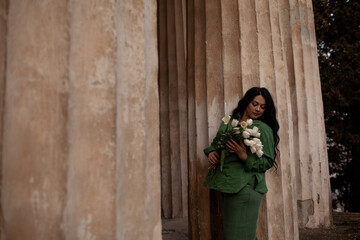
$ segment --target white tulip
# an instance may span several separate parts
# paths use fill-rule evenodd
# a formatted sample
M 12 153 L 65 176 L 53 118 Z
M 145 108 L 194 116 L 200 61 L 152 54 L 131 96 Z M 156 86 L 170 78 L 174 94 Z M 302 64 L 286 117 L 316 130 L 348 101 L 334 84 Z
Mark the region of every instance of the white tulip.
M 256 150 L 256 154 L 259 158 L 260 157 L 263 155 L 263 151 L 262 150 L 258 150 L 257 152 Z
M 243 132 L 243 137 L 245 138 L 249 138 L 250 136 L 250 132 L 246 130 Z
M 262 149 L 263 147 L 264 146 L 260 143 L 258 143 L 255 145 L 257 149 Z
M 243 129 L 245 129 L 247 127 L 247 123 L 244 121 L 243 120 L 240 124 Z
M 231 125 L 233 126 L 231 127 L 236 127 L 238 125 L 239 121 L 237 119 L 233 119 Z
M 259 132 L 259 131 L 258 127 L 254 126 L 256 127 L 252 127 L 254 128 L 252 129 L 254 133 Z
M 250 140 L 250 145 L 251 147 L 257 144 L 256 143 L 256 142 L 252 140 Z
M 248 131 L 250 134 L 251 137 L 254 133 L 254 132 L 251 128 L 247 128 L 246 131 Z
M 257 132 L 253 134 L 254 137 L 259 138 L 260 138 L 261 135 L 260 132 Z
M 255 146 L 251 146 L 250 149 L 252 153 L 255 153 L 257 151 Z
M 244 139 L 244 144 L 248 146 L 250 146 L 250 140 L 248 139 Z
M 251 126 L 253 124 L 253 120 L 251 119 L 247 119 L 246 123 L 247 123 L 248 126 Z
M 231 116 L 224 116 L 222 119 L 222 120 L 226 126 L 228 124 L 231 118 Z
M 235 127 L 234 129 L 233 127 L 233 132 L 236 134 L 240 134 L 240 128 L 239 127 Z

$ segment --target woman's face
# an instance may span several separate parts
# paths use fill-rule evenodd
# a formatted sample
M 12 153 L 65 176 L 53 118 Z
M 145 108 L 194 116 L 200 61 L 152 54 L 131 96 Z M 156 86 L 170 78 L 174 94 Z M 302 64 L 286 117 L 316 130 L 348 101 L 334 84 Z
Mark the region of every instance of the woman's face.
M 265 111 L 266 103 L 265 99 L 263 96 L 259 95 L 255 97 L 246 108 L 244 114 L 245 117 L 246 115 L 246 118 L 257 119 L 261 117 Z

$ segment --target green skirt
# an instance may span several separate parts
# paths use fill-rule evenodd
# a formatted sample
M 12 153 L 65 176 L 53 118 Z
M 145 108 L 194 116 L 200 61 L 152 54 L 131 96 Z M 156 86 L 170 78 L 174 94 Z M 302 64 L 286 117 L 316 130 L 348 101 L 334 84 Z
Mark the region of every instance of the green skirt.
M 257 239 L 256 235 L 257 221 L 260 205 L 263 195 L 263 194 L 255 191 L 256 181 L 255 175 L 247 185 L 243 188 L 237 193 L 233 194 L 223 193 L 224 222 L 224 240 L 252 240 Z

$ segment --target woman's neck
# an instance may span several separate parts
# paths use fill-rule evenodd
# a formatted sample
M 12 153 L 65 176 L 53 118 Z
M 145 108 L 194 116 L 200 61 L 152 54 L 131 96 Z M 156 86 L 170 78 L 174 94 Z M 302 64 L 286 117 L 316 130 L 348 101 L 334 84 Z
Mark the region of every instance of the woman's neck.
M 242 121 L 246 121 L 248 118 L 248 117 L 246 113 L 245 111 L 242 115 L 240 120 Z

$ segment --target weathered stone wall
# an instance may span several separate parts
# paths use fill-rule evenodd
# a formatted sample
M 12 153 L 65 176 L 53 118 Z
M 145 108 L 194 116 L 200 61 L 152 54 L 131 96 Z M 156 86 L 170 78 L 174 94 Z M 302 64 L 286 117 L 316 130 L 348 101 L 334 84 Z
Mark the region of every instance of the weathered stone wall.
M 3 143 L 2 151 L 1 206 L 4 211 L 5 235 L 3 239 L 161 239 L 158 89 L 157 85 L 158 75 L 156 1 L 135 1 L 129 2 L 109 0 L 54 1 L 12 0 L 0 2 L 0 105 L 4 129 L 1 139 Z M 4 95 L 5 99 L 4 111 L 2 105 Z

